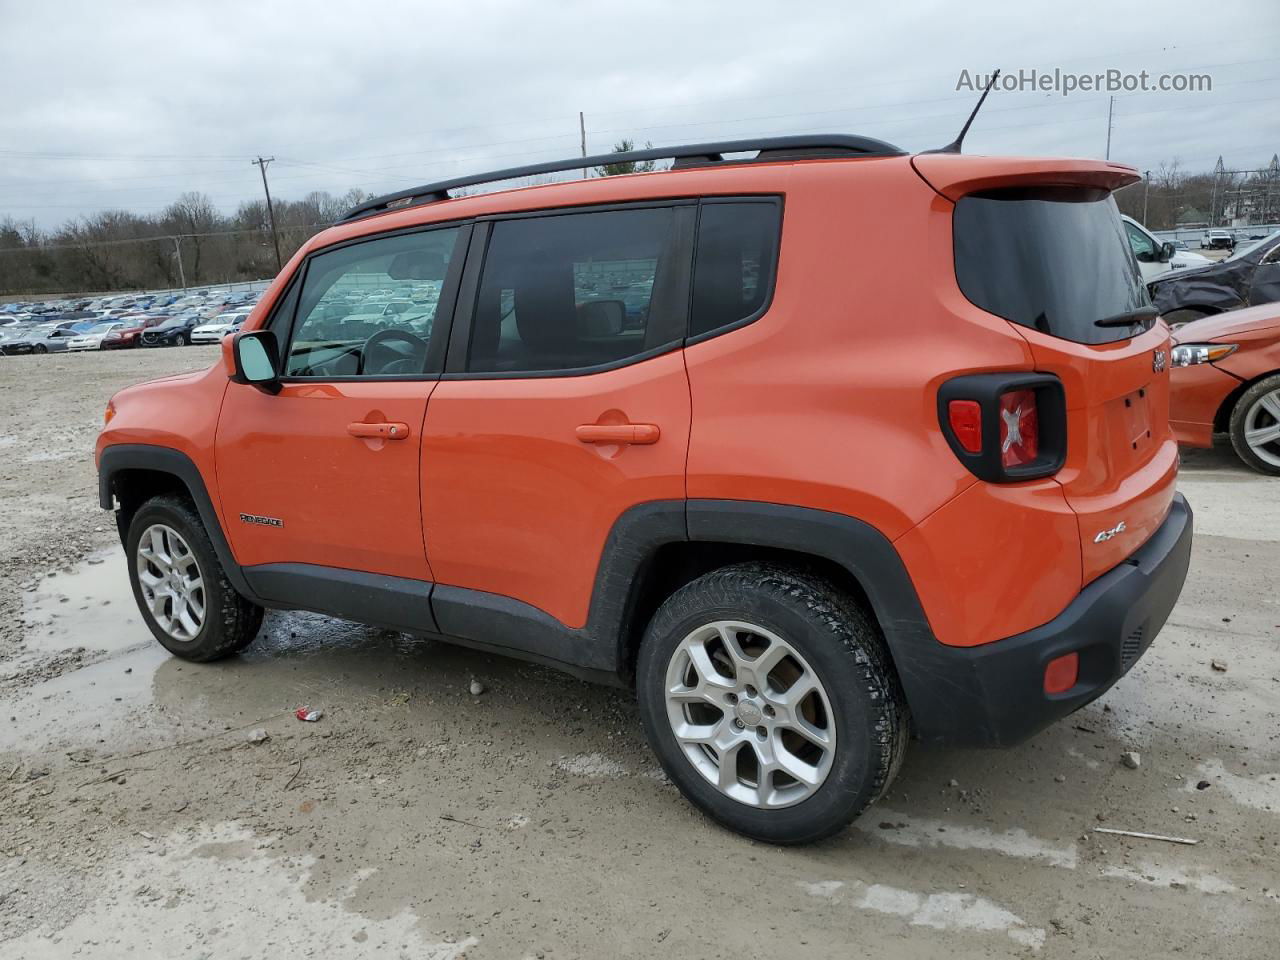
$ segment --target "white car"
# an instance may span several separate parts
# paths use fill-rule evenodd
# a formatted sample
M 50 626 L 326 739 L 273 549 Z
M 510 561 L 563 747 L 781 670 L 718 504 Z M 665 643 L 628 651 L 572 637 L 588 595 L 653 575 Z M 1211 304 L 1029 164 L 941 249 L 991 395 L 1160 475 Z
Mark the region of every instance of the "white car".
M 114 330 L 125 326 L 124 322 L 104 322 L 96 325 L 85 332 L 72 337 L 68 340 L 66 348 L 69 351 L 94 350 L 100 349 L 103 341 L 108 333 Z
M 225 313 L 218 316 L 211 322 L 199 325 L 192 330 L 190 339 L 192 343 L 213 343 L 220 342 L 223 337 L 238 330 L 248 315 L 246 311 L 235 313 Z
M 1128 240 L 1141 270 L 1144 283 L 1149 283 L 1154 279 L 1175 270 L 1206 266 L 1213 262 L 1209 258 L 1187 251 L 1178 251 L 1172 243 L 1160 241 L 1135 220 L 1127 216 L 1122 216 Z

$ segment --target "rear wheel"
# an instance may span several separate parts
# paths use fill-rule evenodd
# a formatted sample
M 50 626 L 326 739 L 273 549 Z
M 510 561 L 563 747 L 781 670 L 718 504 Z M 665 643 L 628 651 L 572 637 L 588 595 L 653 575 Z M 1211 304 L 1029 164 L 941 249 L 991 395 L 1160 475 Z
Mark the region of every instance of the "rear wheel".
M 1243 461 L 1258 472 L 1280 476 L 1280 374 L 1275 374 L 1255 383 L 1240 396 L 1232 410 L 1230 421 L 1230 436 L 1233 447 Z
M 190 345 L 192 342 L 191 338 L 190 333 L 184 332 L 180 338 L 181 345 Z
M 156 639 L 173 654 L 187 660 L 205 662 L 232 655 L 250 645 L 260 627 L 264 610 L 239 595 L 227 578 L 200 519 L 189 501 L 168 495 L 145 502 L 132 517 L 126 541 L 127 560 L 132 588 L 141 614 Z
M 48 352 L 48 348 L 43 344 L 36 344 L 33 349 L 33 352 L 40 354 L 44 354 Z
M 880 634 L 850 597 L 821 578 L 773 564 L 749 563 L 716 570 L 680 589 L 662 605 L 645 633 L 637 666 L 637 691 L 646 733 L 667 774 L 689 800 L 721 824 L 755 839 L 782 844 L 808 843 L 838 832 L 884 792 L 901 762 L 909 727 L 906 705 Z

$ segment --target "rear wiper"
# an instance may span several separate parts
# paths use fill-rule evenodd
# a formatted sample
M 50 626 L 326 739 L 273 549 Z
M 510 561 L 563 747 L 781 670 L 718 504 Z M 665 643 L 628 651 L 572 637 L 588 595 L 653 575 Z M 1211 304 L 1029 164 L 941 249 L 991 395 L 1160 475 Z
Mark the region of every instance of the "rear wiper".
M 1095 321 L 1095 325 L 1101 327 L 1118 327 L 1134 325 L 1149 320 L 1153 320 L 1159 316 L 1159 310 L 1153 306 L 1145 306 L 1125 311 Z

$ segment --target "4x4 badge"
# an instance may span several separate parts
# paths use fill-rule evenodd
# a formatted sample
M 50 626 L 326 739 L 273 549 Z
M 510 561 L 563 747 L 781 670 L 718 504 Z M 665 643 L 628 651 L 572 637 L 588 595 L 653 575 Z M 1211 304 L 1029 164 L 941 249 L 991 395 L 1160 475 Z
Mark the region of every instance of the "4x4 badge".
M 1153 372 L 1158 373 L 1165 371 L 1167 360 L 1167 355 L 1165 350 L 1161 349 L 1154 350 L 1152 365 Z
M 1108 541 L 1126 530 L 1126 525 L 1123 520 L 1113 528 L 1099 532 L 1094 539 L 1094 543 L 1100 543 Z

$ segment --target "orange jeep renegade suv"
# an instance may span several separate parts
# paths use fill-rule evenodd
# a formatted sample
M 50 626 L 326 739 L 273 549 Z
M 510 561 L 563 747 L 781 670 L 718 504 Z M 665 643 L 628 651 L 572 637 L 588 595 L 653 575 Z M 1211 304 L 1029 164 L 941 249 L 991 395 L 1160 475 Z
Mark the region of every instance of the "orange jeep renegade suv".
M 1169 331 L 1155 316 L 1110 192 L 1137 179 L 1131 168 L 1091 161 L 912 155 L 870 138 L 826 135 L 697 145 L 544 164 L 434 184 L 362 204 L 295 254 L 213 369 L 127 388 L 111 399 L 97 449 L 102 507 L 115 510 L 136 598 L 151 632 L 174 655 L 202 662 L 233 654 L 253 641 L 265 608 L 305 609 L 510 654 L 635 689 L 647 734 L 668 775 L 691 801 L 729 828 L 774 843 L 808 842 L 839 830 L 887 789 L 910 736 L 965 745 L 1012 745 L 1096 698 L 1131 668 L 1165 622 L 1187 574 L 1192 512 L 1175 490 L 1177 450 L 1169 429 Z M 673 169 L 451 198 L 458 187 L 611 162 L 671 157 Z

